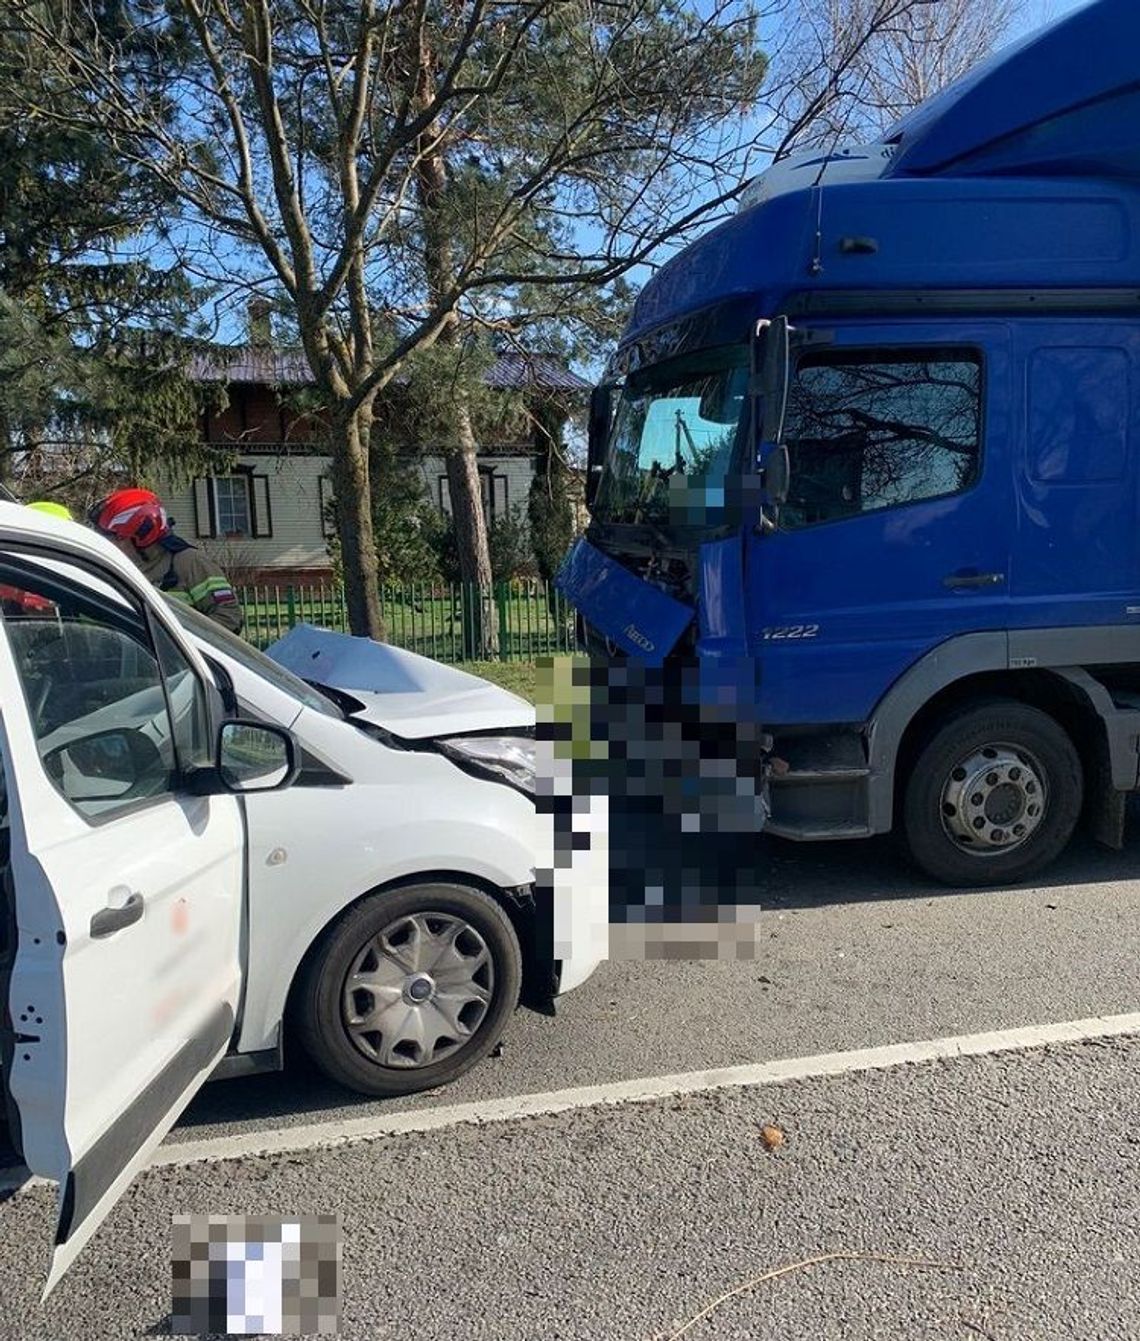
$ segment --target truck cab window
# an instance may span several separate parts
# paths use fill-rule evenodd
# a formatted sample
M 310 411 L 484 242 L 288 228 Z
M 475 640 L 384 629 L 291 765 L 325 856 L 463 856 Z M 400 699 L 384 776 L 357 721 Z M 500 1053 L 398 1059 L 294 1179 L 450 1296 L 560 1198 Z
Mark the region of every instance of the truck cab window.
M 976 354 L 942 351 L 881 354 L 814 354 L 800 360 L 788 395 L 787 438 L 791 467 L 789 498 L 781 511 L 781 525 L 788 530 L 953 494 L 969 488 L 978 477 L 980 457 L 981 362 Z

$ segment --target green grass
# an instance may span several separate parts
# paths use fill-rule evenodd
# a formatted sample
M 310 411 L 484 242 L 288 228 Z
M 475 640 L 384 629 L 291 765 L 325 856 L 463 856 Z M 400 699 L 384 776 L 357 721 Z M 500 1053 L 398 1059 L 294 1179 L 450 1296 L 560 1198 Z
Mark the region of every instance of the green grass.
M 590 692 L 589 680 L 576 674 L 576 668 L 582 668 L 582 658 L 558 655 L 552 662 L 543 657 L 544 666 L 540 672 L 537 661 L 501 662 L 461 662 L 459 668 L 470 671 L 519 694 L 534 704 L 540 692 L 543 700 L 539 708 L 540 719 L 571 725 L 569 735 L 559 740 L 554 746 L 557 757 L 582 761 L 607 758 L 608 749 L 605 741 L 596 741 L 591 738 Z
M 457 668 L 486 679 L 525 698 L 532 703 L 535 701 L 536 685 L 536 663 L 532 661 L 514 661 L 504 662 L 482 661 L 470 661 L 457 664 Z

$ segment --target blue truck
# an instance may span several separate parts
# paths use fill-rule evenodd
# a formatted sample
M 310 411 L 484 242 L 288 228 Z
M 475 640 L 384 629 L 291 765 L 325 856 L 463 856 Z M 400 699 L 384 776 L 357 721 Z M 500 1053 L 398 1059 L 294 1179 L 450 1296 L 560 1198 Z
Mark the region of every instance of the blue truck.
M 558 584 L 578 609 L 581 636 L 592 657 L 663 666 L 693 658 L 715 684 L 717 667 L 754 665 L 754 712 L 772 742 L 769 832 L 794 840 L 846 839 L 899 831 L 923 870 L 951 885 L 1002 885 L 1024 879 L 1059 855 L 1083 817 L 1101 842 L 1122 845 L 1127 794 L 1140 788 L 1140 3 L 1098 0 L 977 68 L 904 119 L 877 145 L 793 156 L 748 186 L 737 213 L 670 260 L 646 285 L 591 403 L 587 494 L 591 523 L 565 559 Z

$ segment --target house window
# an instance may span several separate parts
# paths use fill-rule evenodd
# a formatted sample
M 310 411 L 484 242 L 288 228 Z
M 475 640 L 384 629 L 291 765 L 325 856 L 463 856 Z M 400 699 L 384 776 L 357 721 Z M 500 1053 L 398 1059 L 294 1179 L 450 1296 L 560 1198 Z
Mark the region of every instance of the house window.
M 252 534 L 249 477 L 244 475 L 218 477 L 213 480 L 216 504 L 217 528 L 219 536 L 230 538 L 247 538 Z
M 254 473 L 253 468 L 240 468 L 231 475 L 198 478 L 194 484 L 193 495 L 196 533 L 198 538 L 219 539 L 259 539 L 273 536 L 272 510 L 268 476 Z
M 331 475 L 321 475 L 318 480 L 319 512 L 322 536 L 327 539 L 334 537 L 337 533 L 337 525 L 335 513 L 335 490 Z
M 482 502 L 485 521 L 489 525 L 499 518 L 508 515 L 508 483 L 507 476 L 496 474 L 492 468 L 480 467 L 479 471 Z M 449 483 L 447 475 L 440 475 L 438 480 L 440 510 L 449 517 L 452 513 Z

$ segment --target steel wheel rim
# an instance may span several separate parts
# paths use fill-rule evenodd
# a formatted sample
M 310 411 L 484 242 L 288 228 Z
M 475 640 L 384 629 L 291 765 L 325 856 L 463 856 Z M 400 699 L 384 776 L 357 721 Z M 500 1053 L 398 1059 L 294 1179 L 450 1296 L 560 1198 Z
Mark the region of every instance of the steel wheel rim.
M 430 1066 L 458 1053 L 476 1035 L 489 1012 L 495 988 L 494 961 L 485 937 L 468 920 L 450 913 L 423 911 L 400 917 L 383 928 L 356 953 L 346 976 L 342 993 L 342 1015 L 345 1031 L 356 1050 L 375 1065 L 412 1071 Z
M 938 801 L 943 832 L 959 850 L 982 859 L 993 858 L 1023 847 L 1039 829 L 1048 809 L 1048 796 L 1045 771 L 1030 750 L 1004 742 L 989 742 L 965 754 L 950 770 Z

